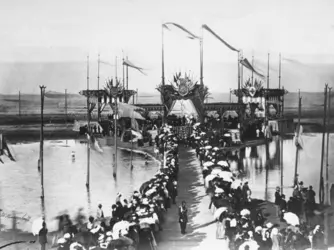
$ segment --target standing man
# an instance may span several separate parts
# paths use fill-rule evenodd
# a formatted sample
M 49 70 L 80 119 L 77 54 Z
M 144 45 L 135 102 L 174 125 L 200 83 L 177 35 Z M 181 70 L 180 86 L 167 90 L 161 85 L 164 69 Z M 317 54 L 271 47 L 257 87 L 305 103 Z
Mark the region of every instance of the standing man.
M 44 220 L 42 224 L 42 228 L 39 232 L 38 236 L 40 245 L 41 245 L 41 250 L 45 250 L 46 249 L 47 237 L 48 229 L 46 228 L 46 224 Z
M 104 213 L 102 209 L 102 205 L 100 203 L 98 206 L 97 212 L 97 216 L 95 217 L 99 220 L 103 220 L 104 218 Z
M 188 217 L 187 213 L 188 211 L 186 206 L 186 202 L 184 201 L 182 201 L 182 205 L 180 206 L 179 207 L 179 221 L 181 229 L 181 234 L 186 234 L 186 226 L 188 221 Z

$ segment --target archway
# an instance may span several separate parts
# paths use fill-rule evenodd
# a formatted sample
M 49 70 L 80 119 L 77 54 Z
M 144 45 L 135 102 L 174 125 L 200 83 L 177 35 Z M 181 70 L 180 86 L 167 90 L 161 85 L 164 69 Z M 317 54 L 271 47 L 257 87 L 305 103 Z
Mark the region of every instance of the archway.
M 172 107 L 175 103 L 175 101 L 180 100 L 191 100 L 198 115 L 200 121 L 203 122 L 204 112 L 204 101 L 209 94 L 207 87 L 201 84 L 197 84 L 191 77 L 186 74 L 182 78 L 181 73 L 176 73 L 173 78 L 173 82 L 172 80 L 169 85 L 162 85 L 158 86 L 157 90 L 161 93 L 162 103 L 167 112 L 165 112 L 165 115 L 169 113 Z

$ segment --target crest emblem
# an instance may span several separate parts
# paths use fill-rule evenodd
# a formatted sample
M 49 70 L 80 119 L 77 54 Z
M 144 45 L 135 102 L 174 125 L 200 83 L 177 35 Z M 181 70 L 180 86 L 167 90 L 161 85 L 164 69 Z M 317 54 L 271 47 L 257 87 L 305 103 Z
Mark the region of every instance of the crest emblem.
M 256 90 L 254 86 L 253 86 L 249 88 L 249 93 L 253 98 L 256 92 Z
M 189 93 L 189 89 L 185 81 L 181 81 L 180 85 L 179 83 L 179 87 L 178 91 L 181 96 L 185 96 Z

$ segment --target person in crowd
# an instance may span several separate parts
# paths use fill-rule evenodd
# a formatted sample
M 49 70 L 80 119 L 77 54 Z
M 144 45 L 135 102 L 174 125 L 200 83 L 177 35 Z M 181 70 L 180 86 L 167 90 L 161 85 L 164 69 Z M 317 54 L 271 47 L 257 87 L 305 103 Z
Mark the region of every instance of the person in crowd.
M 186 234 L 186 228 L 188 220 L 188 211 L 186 206 L 186 202 L 184 201 L 183 200 L 181 206 L 179 206 L 179 222 L 181 230 L 181 234 Z
M 46 249 L 47 239 L 48 229 L 47 229 L 45 221 L 43 221 L 42 226 L 42 227 L 39 232 L 38 235 L 39 242 L 41 246 L 41 250 L 45 250 Z
M 97 220 L 103 220 L 104 218 L 104 213 L 102 207 L 101 203 L 100 205 L 99 203 L 97 211 L 97 217 L 96 215 Z
M 282 194 L 279 206 L 280 212 L 280 220 L 283 221 L 284 212 L 287 211 L 287 203 L 285 199 L 285 195 L 283 194 Z
M 276 187 L 275 198 L 275 205 L 280 206 L 281 202 L 281 198 L 280 189 L 279 187 Z

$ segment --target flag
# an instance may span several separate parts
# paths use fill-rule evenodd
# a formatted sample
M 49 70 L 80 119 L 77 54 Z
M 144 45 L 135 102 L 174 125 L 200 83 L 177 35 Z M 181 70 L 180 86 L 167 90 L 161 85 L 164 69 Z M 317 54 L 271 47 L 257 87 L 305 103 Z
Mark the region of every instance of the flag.
M 136 66 L 131 62 L 127 59 L 124 59 L 123 64 L 124 65 L 125 65 L 132 68 L 136 69 L 142 73 L 142 74 L 147 75 L 143 72 L 143 68 Z
M 168 26 L 166 25 L 172 25 L 182 30 L 188 34 L 188 38 L 193 39 L 198 39 L 200 38 L 182 26 L 178 24 L 170 22 L 163 24 L 162 27 L 167 29 L 170 30 Z
M 139 131 L 139 127 L 138 123 L 135 118 L 131 118 L 131 128 L 136 131 Z
M 99 61 L 102 65 L 103 64 L 109 65 L 115 67 L 113 66 L 117 66 L 106 61 L 101 60 Z
M 295 132 L 294 139 L 293 138 L 296 147 L 300 150 L 301 149 L 303 149 L 303 141 L 301 136 L 303 132 L 303 128 L 302 125 L 298 124 Z
M 202 28 L 206 29 L 208 31 L 219 40 L 226 46 L 233 51 L 238 52 L 240 51 L 236 49 L 229 44 L 220 37 L 212 30 L 205 24 L 201 26 L 203 27 Z
M 256 74 L 262 78 L 265 78 L 265 76 L 256 71 L 246 58 L 245 58 L 241 60 L 240 59 L 240 63 L 245 67 L 252 71 Z

